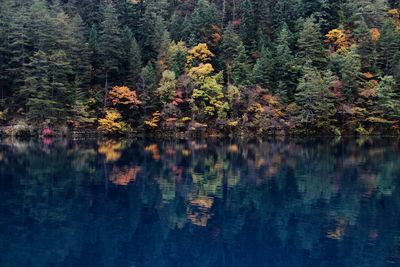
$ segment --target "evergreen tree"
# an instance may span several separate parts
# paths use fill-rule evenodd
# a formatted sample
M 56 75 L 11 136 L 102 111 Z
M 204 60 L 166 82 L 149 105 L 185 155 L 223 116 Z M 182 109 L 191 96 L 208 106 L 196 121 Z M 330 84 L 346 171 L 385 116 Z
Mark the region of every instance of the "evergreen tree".
M 234 61 L 234 57 L 237 56 L 237 51 L 239 46 L 243 44 L 241 41 L 240 36 L 234 32 L 233 26 L 230 23 L 224 32 L 220 47 L 221 53 L 221 57 L 220 61 L 224 62 L 225 63 L 227 79 L 228 80 L 228 84 L 231 84 L 232 80 L 232 64 Z
M 232 67 L 232 78 L 235 86 L 236 85 L 246 85 L 249 83 L 250 79 L 251 70 L 249 65 L 245 47 L 243 43 L 240 43 L 237 48 L 234 57 Z
M 336 112 L 334 102 L 333 94 L 331 88 L 334 78 L 330 72 L 322 72 L 311 66 L 310 62 L 307 62 L 302 71 L 303 75 L 299 82 L 295 96 L 295 101 L 300 111 L 300 122 L 304 124 L 307 129 L 317 129 L 325 131 L 332 128 L 335 121 L 334 116 Z
M 8 53 L 4 53 L 4 56 L 8 55 L 8 60 L 5 71 L 6 74 L 9 79 L 10 86 L 16 91 L 20 89 L 23 85 L 26 78 L 26 65 L 29 61 L 30 52 L 31 46 L 28 35 L 26 27 L 27 21 L 26 10 L 23 9 L 16 13 L 16 16 L 11 16 L 10 30 L 8 35 L 8 39 L 5 45 L 7 52 Z M 13 102 L 15 102 L 15 107 L 18 108 L 20 107 L 21 103 L 26 103 L 26 99 L 18 99 L 18 93 L 14 95 Z M 19 20 L 17 16 L 20 18 Z
M 289 100 L 293 99 L 294 92 L 297 84 L 297 69 L 295 59 L 292 51 L 290 47 L 290 37 L 291 33 L 287 27 L 287 25 L 283 25 L 275 44 L 275 48 L 273 61 L 274 69 L 274 87 L 273 92 L 280 96 L 283 99 Z
M 340 78 L 343 83 L 344 91 L 347 102 L 352 103 L 354 99 L 361 84 L 361 61 L 360 57 L 357 52 L 357 48 L 358 47 L 354 46 L 349 49 L 341 53 L 336 53 L 330 56 L 330 67 L 333 72 Z
M 367 25 L 362 18 L 357 24 L 357 28 L 355 30 L 355 35 L 357 42 L 357 51 L 360 56 L 361 63 L 363 72 L 376 72 L 376 47 L 372 39 L 370 30 L 369 30 Z
M 191 15 L 190 20 L 187 26 L 187 32 L 190 36 L 190 40 L 192 44 L 203 43 L 207 43 L 211 47 L 215 46 L 214 34 L 218 33 L 220 26 L 220 20 L 218 15 L 218 11 L 215 5 L 210 3 L 209 0 L 198 0 L 196 7 Z
M 56 21 L 51 17 L 49 8 L 44 0 L 35 0 L 27 13 L 28 14 L 27 21 L 26 25 L 25 25 L 30 45 L 34 46 L 36 50 L 40 50 L 47 53 L 56 48 L 57 41 L 56 39 L 57 35 L 56 30 Z
M 105 83 L 104 88 L 104 105 L 106 105 L 106 99 L 110 80 L 115 80 L 120 66 L 120 62 L 122 54 L 122 40 L 120 28 L 117 18 L 116 12 L 112 4 L 108 4 L 105 8 L 104 13 L 104 18 L 101 24 L 101 30 L 98 44 L 100 61 L 100 65 L 104 75 L 103 78 Z
M 396 67 L 399 52 L 400 50 L 400 35 L 393 24 L 390 20 L 386 20 L 382 28 L 380 37 L 377 48 L 378 54 L 378 61 L 381 69 L 385 75 L 394 75 L 395 65 Z
M 57 121 L 66 121 L 71 114 L 71 109 L 74 103 L 74 91 L 73 84 L 69 81 L 72 73 L 72 68 L 66 54 L 63 50 L 57 50 L 51 54 L 48 58 L 49 62 L 48 73 L 49 77 L 48 80 L 50 83 L 51 95 L 50 99 L 55 102 L 52 109 L 57 109 L 57 113 L 53 115 L 59 120 Z
M 163 35 L 165 28 L 164 22 L 161 16 L 160 16 L 155 13 L 150 9 L 146 9 L 146 10 L 143 16 L 141 24 L 140 43 L 142 50 L 142 58 L 145 63 L 152 60 L 156 60 L 160 46 L 160 41 Z
M 92 54 L 89 41 L 85 35 L 86 31 L 85 26 L 82 19 L 79 15 L 72 18 L 70 27 L 71 31 L 71 39 L 72 37 L 71 45 L 68 57 L 70 58 L 72 70 L 73 79 L 73 83 L 76 89 L 76 97 L 81 98 L 87 97 L 86 90 L 88 87 L 91 80 L 92 70 L 91 60 Z
M 142 59 L 141 54 L 140 47 L 138 43 L 135 38 L 132 39 L 129 55 L 129 66 L 128 81 L 131 85 L 131 86 L 135 88 L 136 83 L 138 80 L 140 76 L 142 69 Z
M 25 84 L 20 92 L 22 98 L 26 99 L 26 109 L 28 118 L 35 121 L 44 121 L 47 119 L 51 119 L 56 120 L 57 108 L 57 102 L 52 97 L 52 89 L 51 82 L 49 79 L 50 66 L 48 56 L 45 52 L 39 50 L 30 58 L 30 62 L 25 65 L 27 69 L 27 74 L 25 80 Z
M 100 54 L 99 39 L 99 35 L 97 26 L 93 24 L 90 29 L 89 34 L 88 43 L 89 41 L 89 46 L 91 53 L 91 63 L 94 69 L 96 69 L 96 70 L 100 68 Z
M 176 12 L 174 12 L 171 18 L 171 23 L 170 28 L 171 36 L 172 40 L 176 41 L 180 41 L 184 39 L 184 34 L 183 36 L 184 30 L 184 26 L 185 28 L 184 22 L 184 18 L 183 18 Z
M 255 47 L 255 37 L 257 34 L 257 25 L 255 19 L 252 3 L 250 0 L 244 0 L 241 6 L 241 10 L 240 31 L 240 35 L 244 44 L 249 51 L 253 51 Z
M 393 76 L 386 76 L 382 78 L 376 90 L 377 94 L 377 104 L 380 110 L 381 116 L 385 118 L 390 120 L 394 119 L 398 119 L 400 116 L 400 104 L 397 98 L 396 89 L 396 82 Z
M 252 76 L 252 80 L 254 83 L 259 85 L 265 88 L 270 90 L 273 89 L 272 86 L 274 68 L 272 60 L 272 55 L 269 49 L 268 49 L 264 47 L 261 51 L 261 55 L 259 59 L 257 61 L 254 67 Z
M 299 59 L 299 64 L 304 65 L 308 61 L 312 62 L 315 67 L 321 68 L 325 67 L 327 62 L 325 56 L 325 50 L 323 46 L 322 42 L 320 38 L 321 34 L 320 33 L 319 27 L 314 21 L 314 17 L 308 17 L 303 24 L 302 30 L 299 32 L 298 45 L 300 51 L 298 55 Z

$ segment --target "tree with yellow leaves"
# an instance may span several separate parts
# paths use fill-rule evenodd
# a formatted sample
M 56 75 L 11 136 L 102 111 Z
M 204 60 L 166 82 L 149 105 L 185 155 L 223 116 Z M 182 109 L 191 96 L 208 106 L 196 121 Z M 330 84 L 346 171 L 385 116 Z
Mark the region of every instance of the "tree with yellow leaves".
M 193 92 L 190 101 L 193 110 L 195 114 L 198 114 L 198 118 L 201 120 L 207 117 L 225 117 L 228 107 L 228 103 L 224 101 L 223 84 L 223 77 L 222 72 L 212 76 L 214 70 L 213 66 L 209 63 L 214 55 L 214 54 L 209 51 L 206 44 L 199 44 L 190 50 L 187 59 L 188 66 L 190 66 L 188 74 L 194 85 Z
M 350 43 L 347 38 L 345 30 L 341 29 L 333 29 L 326 34 L 327 42 L 330 46 L 335 52 L 345 51 L 350 45 Z
M 207 44 L 205 43 L 200 43 L 188 51 L 187 60 L 187 67 L 189 68 L 193 66 L 200 65 L 198 64 L 210 62 L 214 55 L 209 49 Z
M 103 134 L 107 135 L 118 134 L 125 134 L 129 132 L 130 131 L 130 127 L 126 123 L 122 121 L 122 117 L 120 113 L 116 110 L 114 109 L 110 109 L 106 111 L 106 115 L 105 118 L 102 118 L 98 120 L 99 125 L 98 127 L 98 131 Z

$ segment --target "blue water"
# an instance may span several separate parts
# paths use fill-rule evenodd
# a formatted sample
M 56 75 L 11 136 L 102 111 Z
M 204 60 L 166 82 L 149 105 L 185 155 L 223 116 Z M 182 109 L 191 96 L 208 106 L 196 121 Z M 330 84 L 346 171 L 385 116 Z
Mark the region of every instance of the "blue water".
M 4 140 L 0 142 L 0 267 L 17 266 L 127 266 L 131 267 L 152 266 L 205 266 L 311 266 L 374 266 L 400 266 L 400 172 L 399 139 L 340 139 L 301 140 L 292 139 L 257 141 L 173 141 L 166 142 L 134 141 L 70 141 L 46 139 L 39 141 Z

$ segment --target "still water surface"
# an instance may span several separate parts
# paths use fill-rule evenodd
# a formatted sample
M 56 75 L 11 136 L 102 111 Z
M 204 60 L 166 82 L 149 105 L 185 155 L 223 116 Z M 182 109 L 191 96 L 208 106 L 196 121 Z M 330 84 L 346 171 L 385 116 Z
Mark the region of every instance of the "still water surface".
M 279 140 L 246 142 L 216 141 L 199 142 L 189 141 L 160 142 L 140 141 L 65 141 L 46 139 L 26 142 L 3 140 L 0 144 L 0 266 L 88 266 L 127 266 L 131 267 L 152 266 L 202 266 L 277 266 L 281 267 L 312 266 L 372 266 L 400 266 L 400 141 L 396 139 L 377 139 Z

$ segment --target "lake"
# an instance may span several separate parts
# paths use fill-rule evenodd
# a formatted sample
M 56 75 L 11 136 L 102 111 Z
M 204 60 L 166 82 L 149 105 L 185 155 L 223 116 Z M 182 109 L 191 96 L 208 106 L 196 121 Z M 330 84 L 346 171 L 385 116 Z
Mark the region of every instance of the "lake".
M 83 140 L 75 141 L 46 139 L 35 141 L 4 140 L 0 142 L 0 267 L 16 266 L 127 266 L 131 267 L 152 266 L 230 266 L 280 266 L 284 267 L 309 266 L 400 266 L 400 141 L 393 138 L 364 138 L 358 139 L 321 138 L 317 139 L 280 139 L 245 141 L 112 141 Z

